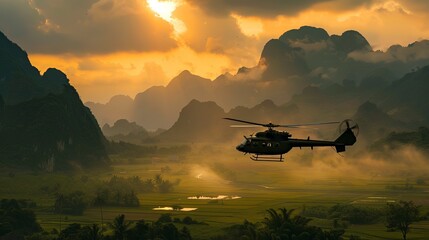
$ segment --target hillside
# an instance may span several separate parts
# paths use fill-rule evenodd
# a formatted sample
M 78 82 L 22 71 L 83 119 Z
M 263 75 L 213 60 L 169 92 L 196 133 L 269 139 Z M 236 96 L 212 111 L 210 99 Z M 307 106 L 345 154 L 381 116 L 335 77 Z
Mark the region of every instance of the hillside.
M 96 120 L 89 109 L 83 105 L 76 90 L 70 84 L 65 74 L 56 69 L 49 69 L 41 76 L 36 68 L 32 66 L 25 52 L 0 33 L 0 61 L 5 64 L 0 66 L 0 137 L 0 164 L 5 165 L 24 168 L 41 169 L 47 171 L 51 171 L 59 169 L 68 169 L 72 166 L 77 167 L 105 166 L 108 160 L 106 152 L 106 141 Z
M 377 99 L 380 105 L 385 111 L 390 113 L 393 116 L 405 122 L 411 123 L 413 122 L 418 123 L 421 125 L 429 125 L 429 105 L 427 102 L 427 94 L 429 91 L 429 66 L 425 66 L 407 74 L 397 81 L 393 82 L 383 93 L 381 93 Z

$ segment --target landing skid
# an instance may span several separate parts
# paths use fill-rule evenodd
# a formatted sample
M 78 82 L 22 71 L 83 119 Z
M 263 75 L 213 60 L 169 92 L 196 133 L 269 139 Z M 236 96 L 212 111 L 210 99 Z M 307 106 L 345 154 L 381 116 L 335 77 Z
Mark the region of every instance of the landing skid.
M 259 161 L 276 162 L 283 162 L 283 155 L 279 155 L 279 157 L 273 157 L 266 155 L 260 155 L 256 154 L 251 156 L 250 155 L 250 159 L 254 161 Z

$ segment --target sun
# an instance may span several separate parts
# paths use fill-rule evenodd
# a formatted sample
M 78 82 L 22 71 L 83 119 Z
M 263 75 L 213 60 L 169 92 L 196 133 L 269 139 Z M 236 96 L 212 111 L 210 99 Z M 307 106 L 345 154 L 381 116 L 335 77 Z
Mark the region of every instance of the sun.
M 177 7 L 177 3 L 173 1 L 169 1 L 151 0 L 147 0 L 148 5 L 153 12 L 155 12 L 156 15 L 169 22 L 172 23 L 173 19 L 172 18 L 172 14 L 176 8 Z
M 173 25 L 176 34 L 178 34 L 182 33 L 186 31 L 186 27 L 182 21 L 178 19 L 172 17 L 173 12 L 175 11 L 179 4 L 180 3 L 176 0 L 146 0 L 147 3 L 149 7 L 156 15 L 157 16 L 163 19 Z

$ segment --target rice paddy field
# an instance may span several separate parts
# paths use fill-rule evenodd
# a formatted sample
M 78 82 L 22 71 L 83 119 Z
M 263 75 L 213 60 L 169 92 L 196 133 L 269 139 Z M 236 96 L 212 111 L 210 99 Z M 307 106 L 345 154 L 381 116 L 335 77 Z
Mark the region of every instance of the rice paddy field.
M 303 209 L 313 206 L 321 206 L 330 207 L 336 204 L 349 204 L 384 208 L 387 203 L 402 200 L 411 201 L 422 206 L 421 213 L 426 214 L 429 210 L 429 181 L 416 184 L 417 177 L 408 172 L 394 175 L 383 175 L 383 169 L 356 172 L 351 168 L 341 168 L 324 165 L 298 166 L 294 161 L 278 163 L 254 162 L 242 155 L 232 155 L 218 159 L 213 156 L 203 160 L 193 157 L 180 160 L 168 158 L 152 160 L 145 159 L 135 160 L 130 164 L 125 161 L 116 161 L 111 169 L 88 172 L 83 171 L 71 173 L 41 173 L 1 169 L 0 180 L 0 194 L 2 198 L 30 199 L 38 204 L 35 210 L 38 221 L 45 230 L 60 229 L 71 223 L 79 223 L 84 225 L 101 222 L 101 210 L 96 207 L 88 207 L 82 216 L 60 215 L 53 213 L 54 195 L 45 189 L 57 188 L 63 191 L 81 190 L 90 192 L 94 190 L 93 182 L 106 180 L 114 176 L 127 177 L 138 176 L 142 179 L 151 178 L 167 166 L 170 171 L 161 173 L 165 179 L 180 182 L 170 193 L 138 193 L 140 207 L 104 207 L 102 211 L 104 224 L 121 214 L 125 214 L 127 220 L 137 220 L 156 221 L 162 213 L 171 213 L 173 218 L 182 218 L 189 216 L 196 221 L 207 223 L 187 225 L 195 239 L 207 239 L 222 232 L 222 228 L 241 223 L 246 219 L 253 222 L 262 222 L 269 208 L 279 208 L 296 209 L 295 213 L 300 213 Z M 363 239 L 401 239 L 400 232 L 387 232 L 384 222 L 380 221 L 374 224 L 361 225 L 347 224 L 344 236 L 357 235 Z M 429 221 L 421 221 L 413 225 L 407 239 L 429 239 Z M 310 224 L 329 229 L 333 228 L 333 221 L 328 219 L 314 218 Z

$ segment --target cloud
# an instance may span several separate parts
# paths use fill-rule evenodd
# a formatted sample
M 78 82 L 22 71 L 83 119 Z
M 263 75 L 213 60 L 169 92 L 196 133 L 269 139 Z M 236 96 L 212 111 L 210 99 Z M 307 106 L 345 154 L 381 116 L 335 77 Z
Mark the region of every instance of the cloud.
M 148 8 L 144 1 L 132 0 L 64 0 L 51 1 L 45 0 L 34 0 L 30 1 L 20 0 L 1 0 L 0 5 L 0 30 L 29 51 L 36 53 L 57 54 L 62 53 L 85 54 L 97 53 L 102 54 L 121 51 L 145 52 L 150 51 L 167 51 L 177 46 L 175 41 L 172 37 L 173 29 L 170 24 L 154 15 Z
M 351 52 L 348 56 L 349 58 L 360 61 L 372 63 L 384 62 L 388 63 L 389 62 L 400 61 L 405 63 L 409 62 L 422 60 L 429 59 L 429 40 L 423 40 L 425 41 L 416 42 L 407 46 L 408 47 L 403 47 L 399 45 L 394 45 L 389 48 L 386 52 L 381 51 L 367 52 Z
M 233 65 L 240 64 L 250 66 L 255 66 L 259 58 L 260 51 L 267 39 L 251 36 L 247 36 L 243 33 L 238 24 L 237 19 L 232 16 L 220 16 L 208 15 L 200 9 L 189 4 L 184 3 L 174 12 L 175 16 L 183 21 L 187 28 L 187 31 L 180 35 L 181 41 L 195 51 L 199 53 L 205 52 L 220 55 L 227 56 Z M 229 69 L 235 72 L 237 69 Z
M 142 84 L 141 89 L 146 89 L 152 86 L 160 86 L 165 85 L 168 83 L 168 79 L 161 65 L 158 64 L 154 62 L 148 62 L 146 63 L 145 63 L 140 74 L 139 78 L 143 79 L 142 80 Z
M 96 59 L 82 59 L 82 60 L 78 62 L 78 70 L 87 71 L 116 71 L 124 69 L 121 65 L 122 64 L 116 63 L 106 62 Z
M 406 6 L 413 12 L 423 12 L 427 14 L 427 11 L 429 11 L 429 5 L 427 0 L 395 0 L 400 3 L 401 3 Z
M 40 16 L 36 9 L 31 7 L 28 1 L 20 0 L 2 0 L 0 3 L 0 30 L 4 31 L 5 33 L 10 32 L 14 32 L 15 35 L 22 38 L 27 37 L 36 30 L 39 25 L 43 23 L 44 18 Z
M 243 81 L 256 81 L 260 80 L 262 76 L 266 69 L 266 65 L 265 64 L 261 64 L 253 68 L 248 69 L 244 71 L 238 72 L 232 80 Z
M 269 0 L 265 1 L 255 0 L 233 0 L 235 1 L 227 0 L 185 0 L 192 5 L 197 6 L 202 9 L 207 13 L 211 15 L 228 15 L 233 13 L 245 16 L 257 16 L 267 18 L 274 18 L 278 16 L 290 16 L 299 14 L 299 13 L 316 5 L 319 5 L 326 10 L 330 11 L 350 9 L 370 3 L 372 0 L 327 0 L 302 0 L 298 1 L 294 0 Z

